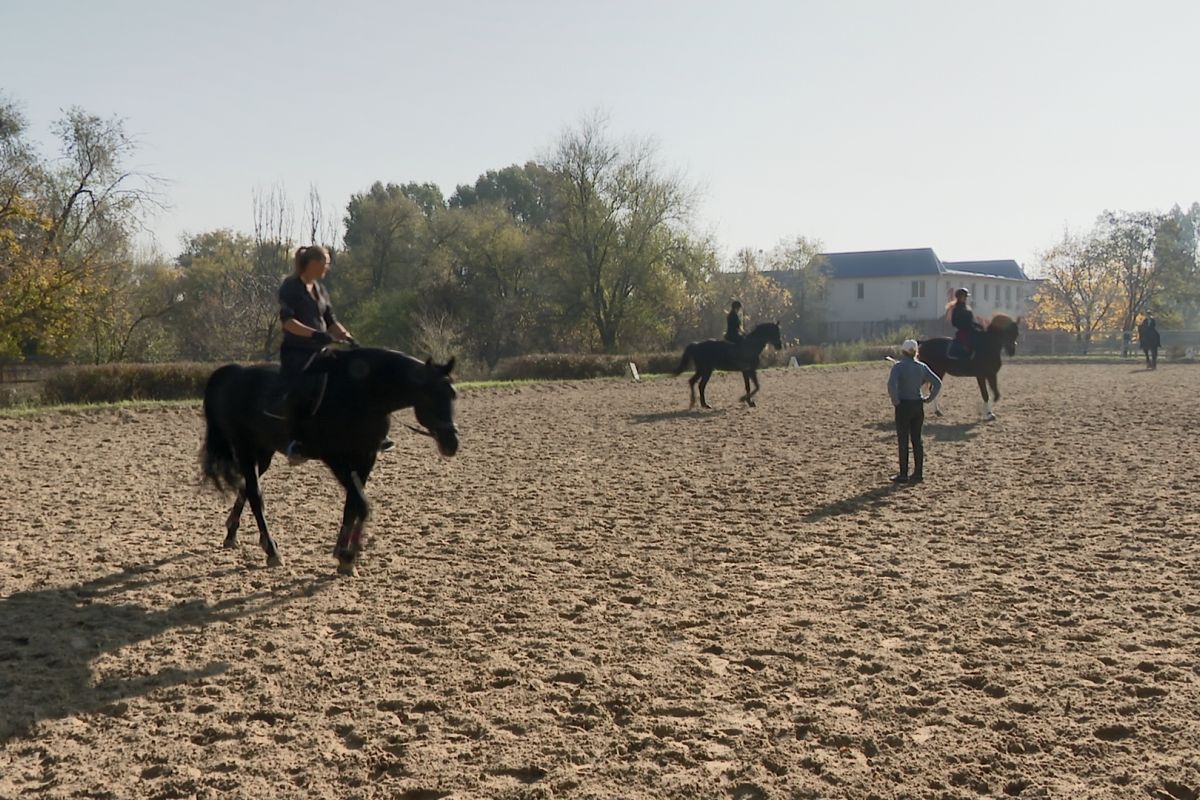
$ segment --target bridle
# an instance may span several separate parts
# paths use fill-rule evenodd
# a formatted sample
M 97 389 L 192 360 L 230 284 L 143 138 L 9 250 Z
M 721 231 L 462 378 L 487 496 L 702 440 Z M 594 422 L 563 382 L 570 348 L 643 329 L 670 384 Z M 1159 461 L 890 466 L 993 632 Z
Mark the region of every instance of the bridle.
M 407 423 L 402 423 L 403 426 L 416 434 L 431 438 L 437 438 L 437 432 L 448 432 L 457 434 L 459 428 L 453 423 L 439 424 L 431 430 L 424 427 L 419 427 L 411 425 Z

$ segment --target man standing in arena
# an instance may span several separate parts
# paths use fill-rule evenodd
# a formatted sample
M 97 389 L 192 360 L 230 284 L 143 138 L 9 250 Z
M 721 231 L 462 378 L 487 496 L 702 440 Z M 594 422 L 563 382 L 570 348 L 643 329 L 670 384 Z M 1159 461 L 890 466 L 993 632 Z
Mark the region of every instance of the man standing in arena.
M 924 418 L 924 404 L 934 401 L 941 389 L 942 381 L 922 362 L 917 360 L 918 342 L 909 338 L 901 345 L 901 358 L 892 368 L 888 383 L 888 390 L 895 409 L 895 422 L 899 448 L 899 473 L 891 478 L 892 483 L 915 483 L 923 480 L 924 454 L 922 436 L 922 429 Z M 915 470 L 909 475 L 909 448 L 910 440 L 915 461 Z M 923 394 L 923 386 L 928 383 L 932 387 L 928 396 Z

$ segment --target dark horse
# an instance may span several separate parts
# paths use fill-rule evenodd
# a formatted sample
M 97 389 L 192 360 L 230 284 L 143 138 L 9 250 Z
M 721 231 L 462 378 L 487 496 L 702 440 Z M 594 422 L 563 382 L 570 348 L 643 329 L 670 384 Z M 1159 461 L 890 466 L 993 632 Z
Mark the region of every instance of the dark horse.
M 995 419 L 992 405 L 1000 399 L 997 376 L 1002 364 L 1001 351 L 1011 357 L 1015 355 L 1020 322 L 1002 314 L 996 314 L 984 332 L 977 337 L 977 348 L 970 359 L 951 359 L 947 357 L 947 351 L 952 339 L 945 337 L 931 339 L 919 342 L 919 357 L 940 379 L 947 374 L 959 377 L 976 377 L 988 419 Z M 989 398 L 988 384 L 991 388 L 991 398 Z M 935 413 L 940 414 L 935 404 Z
M 326 351 L 314 360 L 302 380 L 312 382 L 310 394 L 317 410 L 299 428 L 306 454 L 324 462 L 347 492 L 342 524 L 334 551 L 340 574 L 353 574 L 369 509 L 364 487 L 375 464 L 379 444 L 388 432 L 391 412 L 411 407 L 425 433 L 435 439 L 442 456 L 454 456 L 459 446 L 454 414 L 456 394 L 451 379 L 454 361 L 441 365 L 384 349 L 362 348 L 342 351 Z M 275 367 L 226 365 L 213 372 L 205 388 L 204 411 L 207 427 L 202 457 L 203 475 L 219 489 L 237 490 L 237 497 L 227 519 L 224 547 L 235 548 L 241 516 L 248 499 L 255 518 L 269 567 L 283 563 L 265 522 L 259 478 L 268 470 L 275 452 L 283 452 L 290 438 L 284 422 L 265 413 L 282 393 L 281 377 Z
M 741 345 L 725 340 L 708 340 L 689 344 L 685 349 L 679 366 L 674 375 L 682 374 L 690 363 L 694 364 L 695 373 L 689 380 L 691 395 L 690 409 L 696 406 L 696 386 L 698 381 L 700 401 L 703 408 L 711 408 L 706 400 L 705 390 L 713 372 L 717 370 L 741 372 L 745 382 L 746 394 L 739 399 L 751 407 L 756 406 L 753 397 L 760 390 L 756 373 L 762 351 L 769 343 L 777 350 L 783 349 L 778 322 L 760 323 L 747 335 Z

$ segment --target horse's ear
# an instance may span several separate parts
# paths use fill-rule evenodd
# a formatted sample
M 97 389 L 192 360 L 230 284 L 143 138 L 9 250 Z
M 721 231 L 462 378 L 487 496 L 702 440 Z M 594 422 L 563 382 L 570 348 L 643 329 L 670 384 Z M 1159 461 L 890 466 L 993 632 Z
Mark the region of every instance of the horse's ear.
M 455 367 L 456 363 L 456 357 L 451 357 L 447 363 L 441 368 L 444 373 L 448 376 L 452 373 Z

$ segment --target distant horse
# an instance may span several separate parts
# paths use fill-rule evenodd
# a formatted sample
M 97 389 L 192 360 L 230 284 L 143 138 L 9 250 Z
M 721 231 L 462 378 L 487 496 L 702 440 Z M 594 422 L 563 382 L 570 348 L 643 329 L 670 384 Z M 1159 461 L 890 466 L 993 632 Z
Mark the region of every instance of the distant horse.
M 714 370 L 742 372 L 745 383 L 746 393 L 740 400 L 755 408 L 754 396 L 760 389 L 756 373 L 762 351 L 769 343 L 777 350 L 783 349 L 778 322 L 761 323 L 751 331 L 740 345 L 726 340 L 707 340 L 687 345 L 675 375 L 681 375 L 687 368 L 689 363 L 694 363 L 695 373 L 689 380 L 691 395 L 690 409 L 696 406 L 696 385 L 699 381 L 699 395 L 702 408 L 712 408 L 706 401 L 705 390 Z
M 1002 314 L 996 314 L 984 332 L 977 337 L 977 348 L 970 359 L 951 359 L 946 355 L 952 339 L 945 337 L 931 339 L 919 342 L 919 357 L 940 379 L 947 374 L 959 377 L 976 377 L 988 419 L 995 420 L 993 405 L 1001 399 L 997 383 L 997 376 L 1002 364 L 1001 355 L 1002 351 L 1010 357 L 1015 355 L 1020 322 Z M 991 398 L 988 392 L 989 384 L 991 388 Z M 935 413 L 940 414 L 935 404 Z
M 346 491 L 342 525 L 334 551 L 340 574 L 352 575 L 369 509 L 364 487 L 375 463 L 379 445 L 388 432 L 391 412 L 412 407 L 424 434 L 434 438 L 442 455 L 454 456 L 459 444 L 454 416 L 456 393 L 451 380 L 454 361 L 441 365 L 384 349 L 363 348 L 345 351 L 327 351 L 314 360 L 303 380 L 316 384 L 309 392 L 317 408 L 298 428 L 306 454 L 325 463 Z M 283 391 L 282 379 L 275 367 L 226 365 L 213 372 L 205 388 L 204 411 L 207 427 L 202 456 L 203 475 L 219 489 L 236 489 L 237 497 L 227 519 L 225 548 L 236 547 L 240 521 L 247 499 L 255 518 L 269 567 L 282 564 L 264 517 L 259 477 L 268 470 L 275 452 L 283 452 L 290 438 L 285 421 L 267 415 L 266 410 L 276 404 Z

